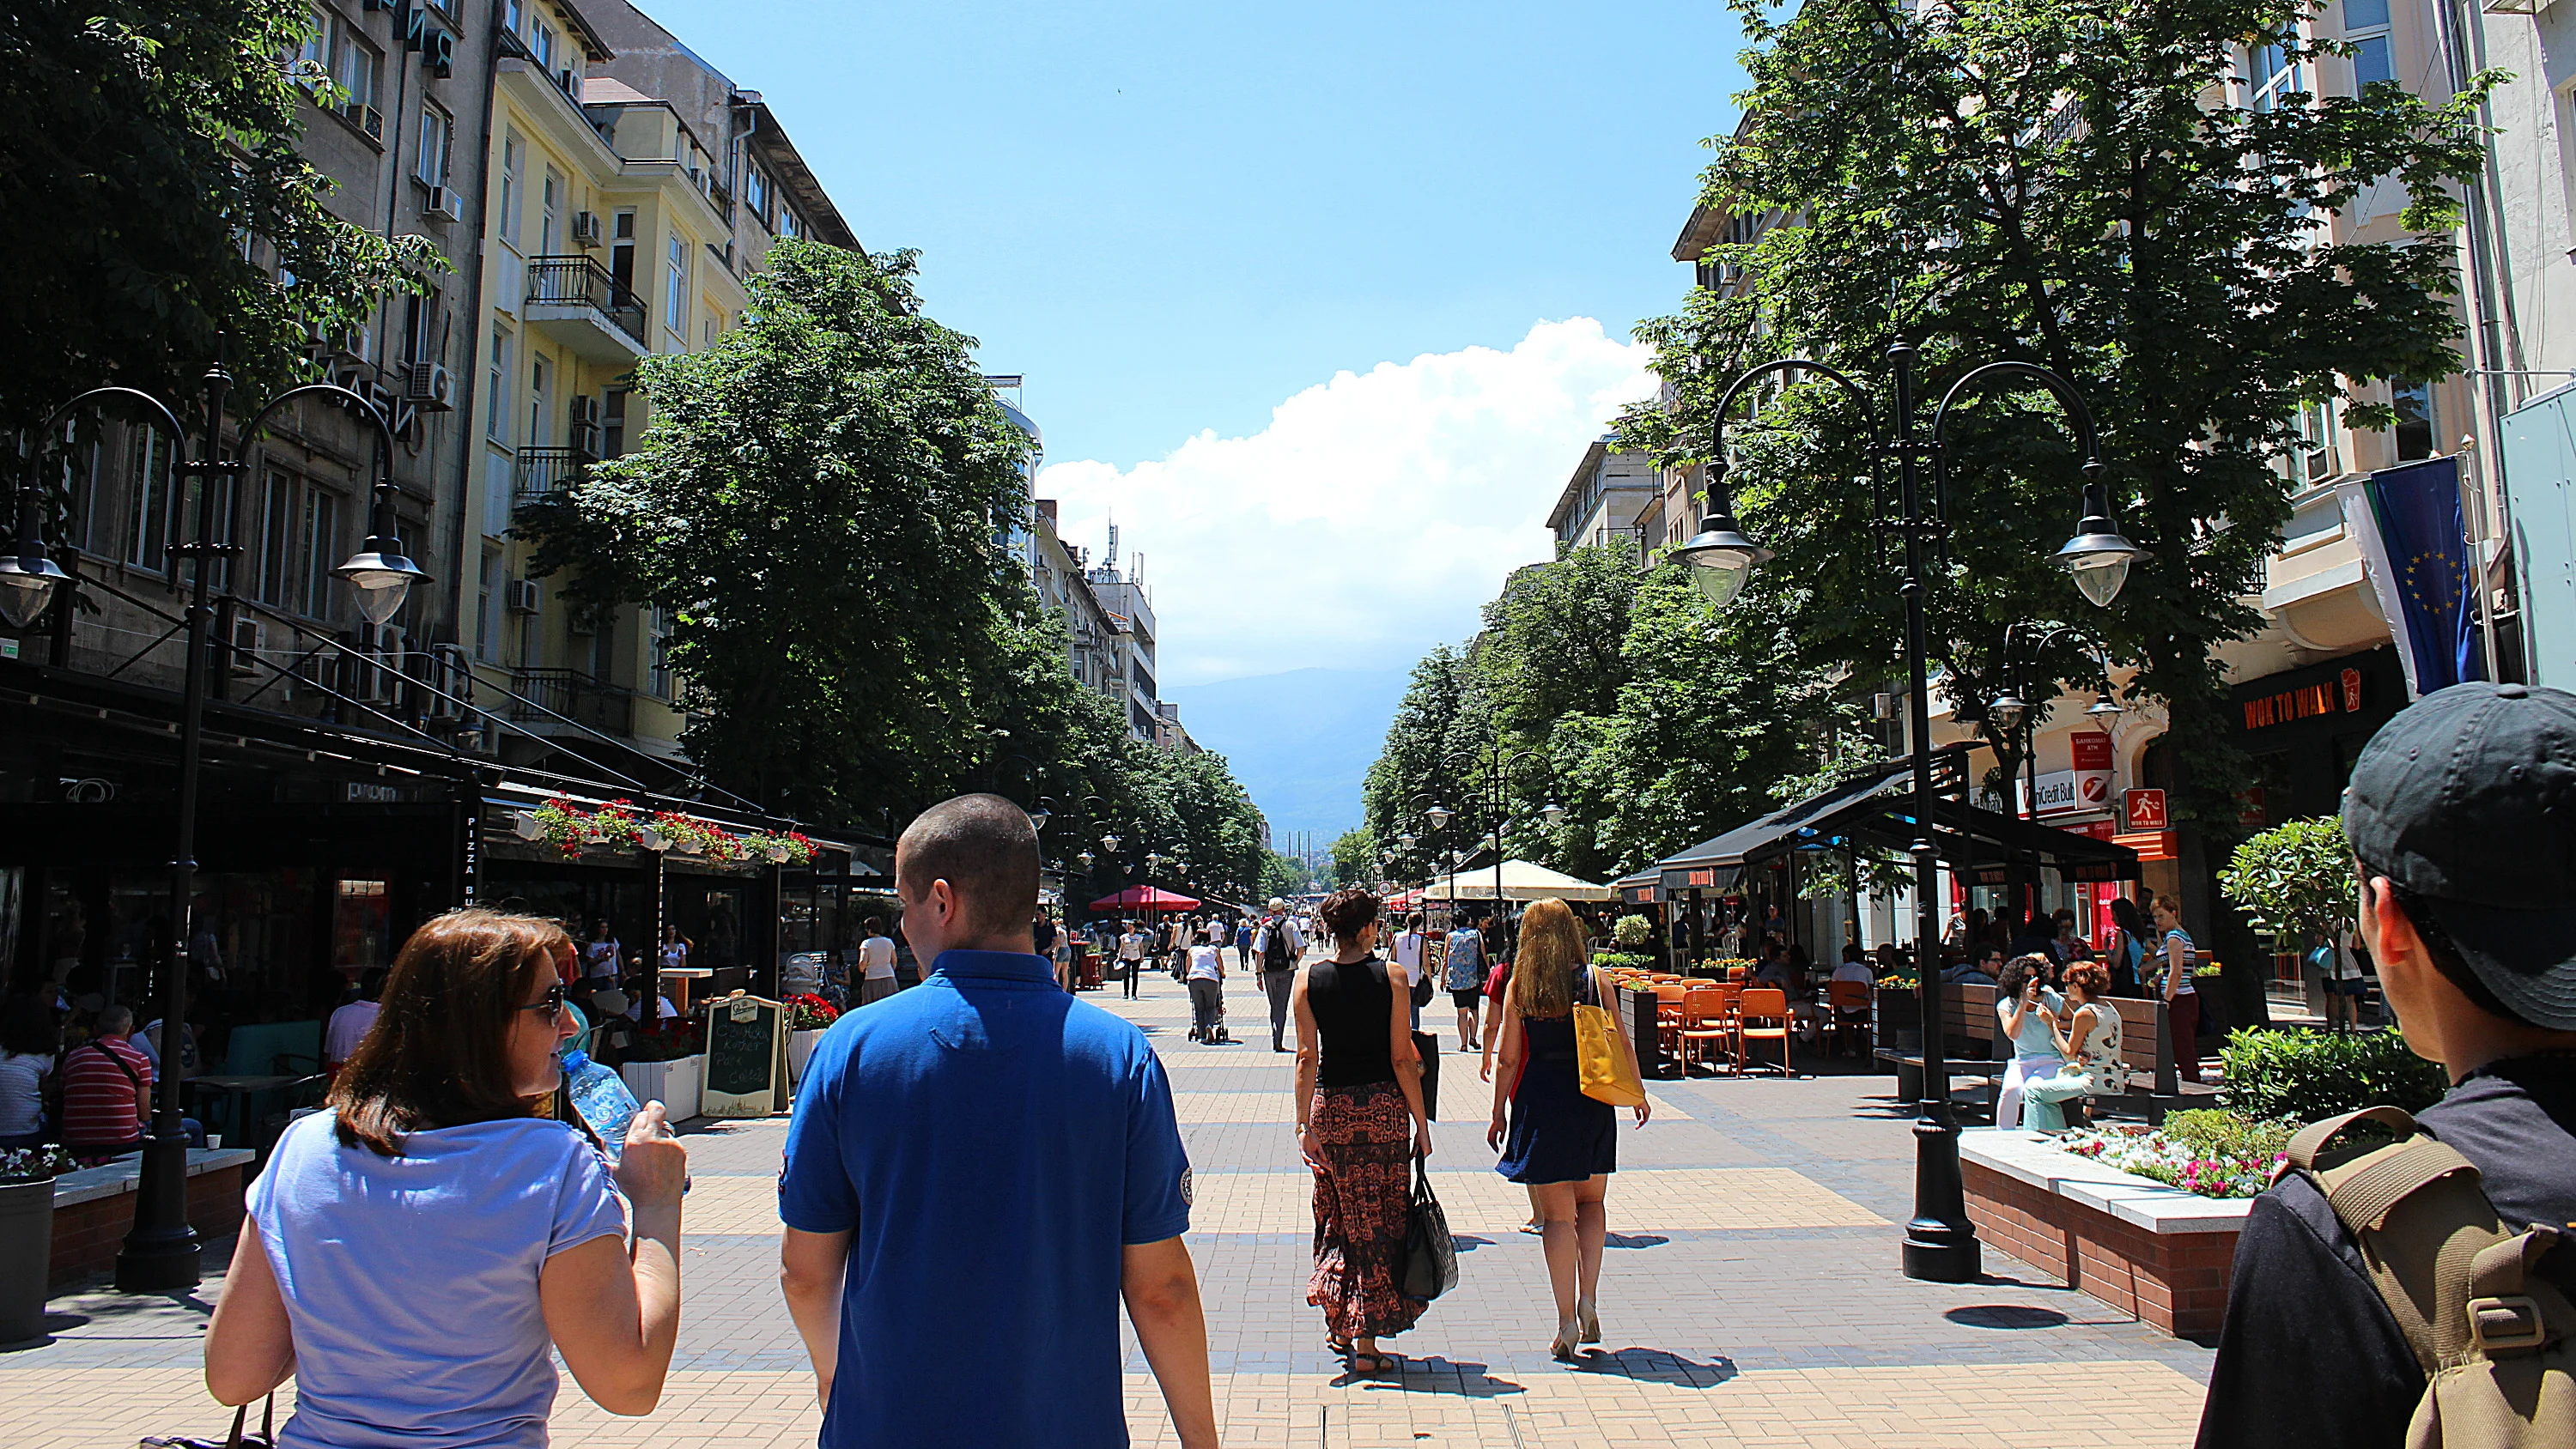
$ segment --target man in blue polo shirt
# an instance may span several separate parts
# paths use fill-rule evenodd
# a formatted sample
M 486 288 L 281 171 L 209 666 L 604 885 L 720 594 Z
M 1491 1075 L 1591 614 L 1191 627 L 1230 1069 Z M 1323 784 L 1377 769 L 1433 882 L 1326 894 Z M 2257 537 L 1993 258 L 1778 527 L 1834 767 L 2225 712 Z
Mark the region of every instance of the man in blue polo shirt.
M 779 1187 L 784 1293 L 817 1372 L 824 1449 L 892 1449 L 1126 1446 L 1118 1308 L 1122 1297 L 1184 1447 L 1217 1445 L 1202 1306 L 1185 1244 L 1191 1183 L 1167 1079 L 1144 1035 L 1129 1022 L 1056 989 L 1029 931 L 1040 875 L 1036 831 L 1025 812 L 996 795 L 953 798 L 915 818 L 897 844 L 896 879 L 904 934 L 929 971 L 919 987 L 844 1016 L 817 1046 L 795 1105 Z

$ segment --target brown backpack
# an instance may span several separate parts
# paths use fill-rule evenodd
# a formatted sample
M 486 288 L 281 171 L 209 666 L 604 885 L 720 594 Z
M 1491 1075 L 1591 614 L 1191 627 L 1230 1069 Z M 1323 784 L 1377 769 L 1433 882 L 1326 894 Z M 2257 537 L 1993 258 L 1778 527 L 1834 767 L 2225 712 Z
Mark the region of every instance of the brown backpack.
M 2292 1138 L 2284 1171 L 2297 1170 L 2313 1180 L 2357 1243 L 2372 1280 L 2425 1371 L 2429 1383 L 2407 1430 L 2409 1449 L 2513 1449 L 2576 1444 L 2576 1308 L 2556 1286 L 2532 1271 L 2564 1236 L 2555 1226 L 2537 1225 L 2517 1231 L 2503 1222 L 2481 1189 L 2479 1170 L 2455 1149 L 2420 1131 L 2409 1113 L 2381 1105 L 2308 1125 Z M 2369 1151 L 2327 1151 L 2346 1125 L 2366 1119 L 2390 1127 L 2398 1140 Z

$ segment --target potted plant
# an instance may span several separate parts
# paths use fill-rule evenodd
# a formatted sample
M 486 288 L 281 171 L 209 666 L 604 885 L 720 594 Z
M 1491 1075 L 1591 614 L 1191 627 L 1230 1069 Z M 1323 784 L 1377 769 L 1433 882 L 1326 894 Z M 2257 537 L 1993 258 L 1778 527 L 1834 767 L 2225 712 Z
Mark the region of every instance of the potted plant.
M 2254 835 L 2238 845 L 2217 880 L 2225 896 L 2244 911 L 2250 926 L 2273 935 L 2282 946 L 2305 957 L 2311 947 L 2331 945 L 2340 930 L 2354 919 L 2354 882 L 2351 850 L 2337 816 L 2291 821 Z M 2224 1025 L 2222 1021 L 2203 1021 L 2202 1034 Z M 2213 996 L 2204 993 L 2202 1010 L 2206 1013 Z M 2208 991 L 2195 972 L 2195 985 Z M 2322 1000 L 2310 1003 L 2322 1013 Z M 2312 998 L 2318 983 L 2310 982 Z
M 823 1033 L 838 1017 L 839 1011 L 822 997 L 810 994 L 789 996 L 785 1002 L 789 1017 L 788 1067 L 791 1086 L 801 1080 L 813 1049 Z
M 662 1100 L 669 1119 L 676 1122 L 700 1114 L 703 1088 L 703 1059 L 700 1055 L 699 1029 L 693 1021 L 674 1019 L 649 1021 L 633 1032 L 619 1072 L 639 1102 Z
M 54 1179 L 76 1165 L 60 1146 L 48 1146 L 0 1151 L 0 1344 L 42 1337 L 50 1273 Z

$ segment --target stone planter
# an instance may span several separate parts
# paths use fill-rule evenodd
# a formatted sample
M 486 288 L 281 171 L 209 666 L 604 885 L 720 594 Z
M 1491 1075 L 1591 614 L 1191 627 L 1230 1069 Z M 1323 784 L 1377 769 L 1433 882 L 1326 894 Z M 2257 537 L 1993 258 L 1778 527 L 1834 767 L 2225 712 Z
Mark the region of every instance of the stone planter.
M 2028 1131 L 1974 1130 L 1960 1134 L 1960 1148 L 1969 1215 L 1980 1235 L 1991 1245 L 2120 1311 L 2179 1337 L 2216 1335 L 2224 1319 L 2235 1244 L 2252 1200 L 2206 1198 L 2057 1150 L 2043 1135 Z
M 625 1063 L 620 1068 L 620 1074 L 640 1104 L 656 1100 L 664 1104 L 668 1121 L 676 1123 L 701 1114 L 704 1058 L 698 1054 L 670 1061 Z
M 787 1042 L 788 1075 L 791 1087 L 802 1080 L 808 1062 L 816 1044 L 824 1033 L 824 1028 L 789 1032 Z
M 0 1345 L 42 1337 L 49 1287 L 55 1179 L 49 1177 L 40 1181 L 0 1184 Z

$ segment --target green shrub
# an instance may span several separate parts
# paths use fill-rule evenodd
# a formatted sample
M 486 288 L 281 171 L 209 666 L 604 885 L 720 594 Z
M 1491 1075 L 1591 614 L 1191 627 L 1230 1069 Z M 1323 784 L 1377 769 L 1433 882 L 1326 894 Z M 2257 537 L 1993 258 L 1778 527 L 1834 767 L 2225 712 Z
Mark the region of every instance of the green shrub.
M 2220 1106 L 2256 1119 L 2292 1119 L 2304 1123 L 2369 1106 L 2387 1104 L 2417 1113 L 2443 1098 L 2449 1082 L 2442 1068 L 2413 1054 L 2395 1028 L 2347 1034 L 2244 1028 L 2231 1033 L 2221 1051 L 2225 1078 L 2219 1094 Z
M 1591 960 L 1594 966 L 1605 969 L 1652 969 L 1655 959 L 1648 954 L 1614 951 L 1596 953 Z
M 1633 951 L 1651 943 L 1653 932 L 1652 924 L 1644 915 L 1630 914 L 1621 917 L 1614 923 L 1612 939 L 1623 951 Z

